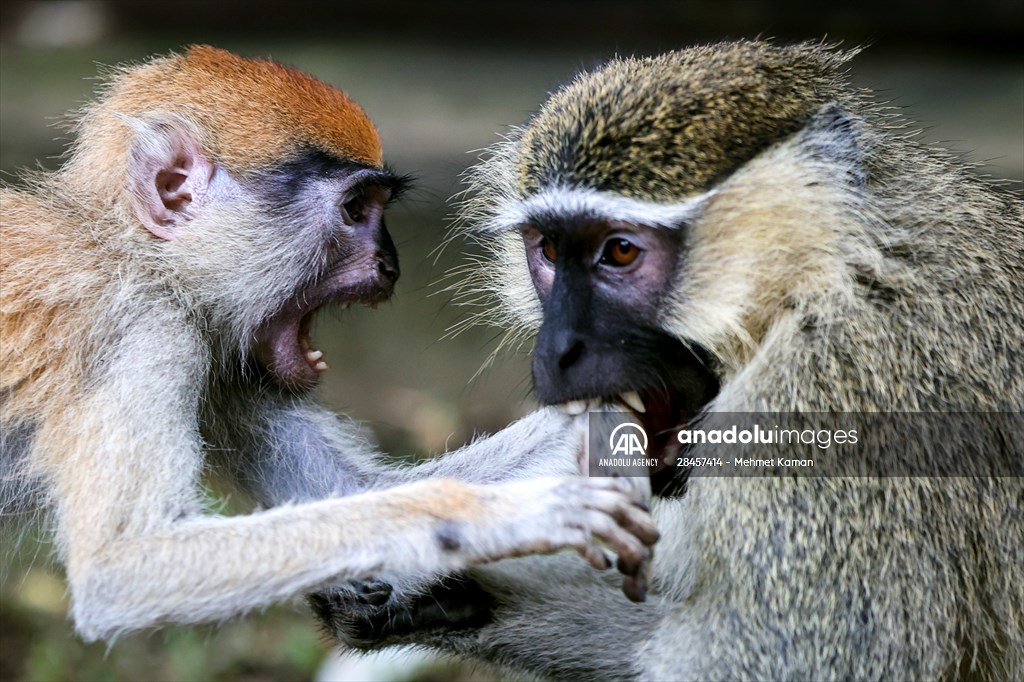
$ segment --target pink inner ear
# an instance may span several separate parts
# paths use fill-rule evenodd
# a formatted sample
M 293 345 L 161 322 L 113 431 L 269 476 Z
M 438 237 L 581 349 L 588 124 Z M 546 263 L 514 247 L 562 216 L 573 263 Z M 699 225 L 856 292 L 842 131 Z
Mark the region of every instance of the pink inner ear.
M 157 172 L 155 180 L 158 194 L 163 207 L 169 211 L 178 212 L 185 210 L 193 199 L 192 194 L 184 184 L 189 179 L 188 168 L 192 164 L 187 162 L 176 168 L 161 170 Z
M 196 143 L 185 130 L 174 126 L 154 126 L 142 133 L 163 137 L 155 143 L 140 144 L 133 163 L 132 176 L 139 197 L 138 214 L 147 230 L 156 237 L 167 240 L 175 239 L 197 215 L 205 200 L 213 165 L 203 156 Z

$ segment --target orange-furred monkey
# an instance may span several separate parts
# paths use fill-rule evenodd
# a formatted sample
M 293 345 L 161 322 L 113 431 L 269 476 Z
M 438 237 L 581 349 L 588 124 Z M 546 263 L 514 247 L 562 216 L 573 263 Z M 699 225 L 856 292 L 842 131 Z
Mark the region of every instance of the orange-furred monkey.
M 404 183 L 384 166 L 379 134 L 362 110 L 343 93 L 293 68 L 201 46 L 119 71 L 77 120 L 75 140 L 63 168 L 31 177 L 25 189 L 3 188 L 0 312 L 4 506 L 38 502 L 52 514 L 61 560 L 66 568 L 76 629 L 87 639 L 111 638 L 136 628 L 222 619 L 339 581 L 436 574 L 506 557 L 573 547 L 600 569 L 611 565 L 597 539 L 619 552 L 623 572 L 637 574 L 657 536 L 647 514 L 632 501 L 623 482 L 574 477 L 581 433 L 573 418 L 553 410 L 541 411 L 494 437 L 417 468 L 385 469 L 355 429 L 317 404 L 310 393 L 327 365 L 309 339 L 311 319 L 325 305 L 378 302 L 389 297 L 400 271 L 382 213 Z M 217 466 L 247 487 L 269 510 L 228 518 L 204 512 L 199 477 L 206 466 Z M 515 481 L 491 485 L 502 473 Z

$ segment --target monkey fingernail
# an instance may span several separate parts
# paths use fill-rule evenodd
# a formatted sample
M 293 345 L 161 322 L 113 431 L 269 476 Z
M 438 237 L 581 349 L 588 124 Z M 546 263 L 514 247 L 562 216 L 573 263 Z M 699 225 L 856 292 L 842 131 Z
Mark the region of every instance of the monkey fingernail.
M 623 591 L 629 600 L 636 603 L 641 603 L 646 601 L 647 589 L 647 582 L 645 577 L 639 575 L 635 577 L 629 577 L 624 580 L 623 587 Z
M 616 561 L 616 568 L 622 574 L 634 579 L 643 574 L 642 570 L 649 557 L 646 552 L 637 558 L 624 558 L 621 554 Z
M 655 544 L 660 540 L 661 536 L 659 531 L 653 527 L 651 528 L 646 528 L 637 533 L 638 538 L 647 546 L 651 546 Z

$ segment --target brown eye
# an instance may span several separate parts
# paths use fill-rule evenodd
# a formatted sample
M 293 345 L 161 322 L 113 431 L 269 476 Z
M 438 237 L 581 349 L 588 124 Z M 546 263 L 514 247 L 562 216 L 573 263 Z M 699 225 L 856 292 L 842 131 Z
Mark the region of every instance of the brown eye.
M 540 245 L 544 256 L 549 262 L 555 262 L 557 258 L 557 251 L 552 241 L 547 238 L 543 238 Z
M 606 243 L 605 247 L 600 260 L 601 264 L 617 267 L 623 267 L 632 264 L 640 254 L 641 250 L 631 242 L 625 239 L 618 238 L 613 239 Z

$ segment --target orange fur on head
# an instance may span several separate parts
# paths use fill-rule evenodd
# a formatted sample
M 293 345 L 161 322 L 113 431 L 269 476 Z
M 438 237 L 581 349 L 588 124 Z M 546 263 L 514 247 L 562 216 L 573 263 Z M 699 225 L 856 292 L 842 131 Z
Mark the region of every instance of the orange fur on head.
M 125 115 L 135 116 L 168 111 L 178 112 L 193 120 L 204 134 L 202 144 L 215 161 L 242 175 L 265 168 L 308 147 L 316 148 L 341 158 L 379 167 L 383 164 L 382 148 L 376 128 L 361 108 L 344 93 L 301 71 L 266 59 L 248 59 L 211 46 L 191 46 L 184 56 L 174 55 L 152 61 L 131 71 L 133 77 L 115 79 L 102 109 Z

